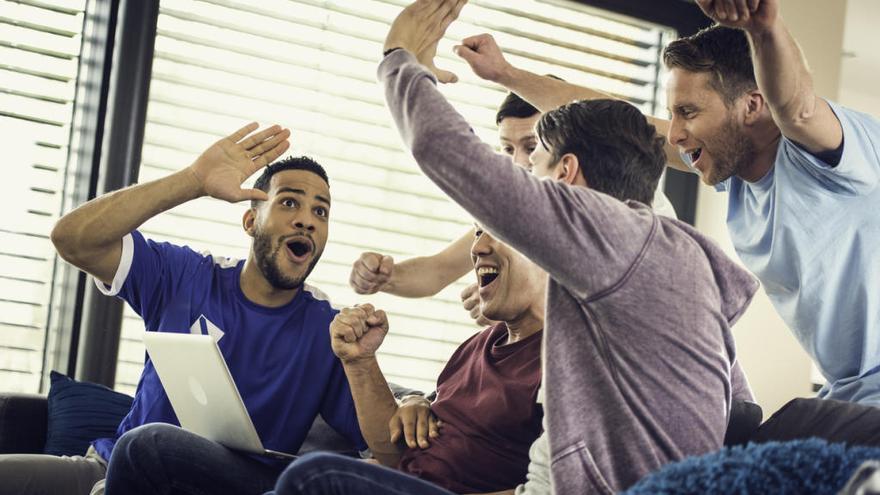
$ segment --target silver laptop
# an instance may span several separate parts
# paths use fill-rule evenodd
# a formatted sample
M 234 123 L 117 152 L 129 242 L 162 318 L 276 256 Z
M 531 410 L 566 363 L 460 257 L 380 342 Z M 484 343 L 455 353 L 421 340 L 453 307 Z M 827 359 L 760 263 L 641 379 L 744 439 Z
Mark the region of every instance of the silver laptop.
M 149 331 L 144 334 L 144 343 L 182 427 L 187 430 L 232 449 L 284 459 L 293 459 L 295 455 L 265 449 L 251 420 L 217 344 L 213 337 L 209 335 L 158 332 Z

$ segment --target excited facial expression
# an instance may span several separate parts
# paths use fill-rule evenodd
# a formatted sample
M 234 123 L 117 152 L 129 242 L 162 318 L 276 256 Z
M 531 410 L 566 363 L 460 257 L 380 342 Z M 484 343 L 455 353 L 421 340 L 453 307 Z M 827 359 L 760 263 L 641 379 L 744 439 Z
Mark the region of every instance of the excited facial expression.
M 706 184 L 713 185 L 739 173 L 754 162 L 756 155 L 755 145 L 746 134 L 741 120 L 743 111 L 741 102 L 735 101 L 728 107 L 722 97 L 710 84 L 711 73 L 689 71 L 675 67 L 670 72 L 667 88 L 667 100 L 672 115 L 668 137 L 669 142 L 679 148 L 680 152 L 688 158 L 694 168 L 698 170 Z
M 515 117 L 505 117 L 498 125 L 499 139 L 501 147 L 501 151 L 512 158 L 514 163 L 527 169 L 530 169 L 529 156 L 538 144 L 538 142 L 534 129 L 535 125 L 540 118 L 540 113 L 537 113 L 530 117 L 521 118 Z
M 323 253 L 328 234 L 330 203 L 329 186 L 317 174 L 304 170 L 287 170 L 276 173 L 270 180 L 269 199 L 253 209 L 252 229 L 254 258 L 263 275 L 270 284 L 277 289 L 288 290 L 300 287 L 311 272 Z
M 539 267 L 510 247 L 494 238 L 476 225 L 475 237 L 471 252 L 478 283 L 482 314 L 489 319 L 508 322 L 516 320 L 529 311 L 543 304 L 546 284 L 546 275 Z

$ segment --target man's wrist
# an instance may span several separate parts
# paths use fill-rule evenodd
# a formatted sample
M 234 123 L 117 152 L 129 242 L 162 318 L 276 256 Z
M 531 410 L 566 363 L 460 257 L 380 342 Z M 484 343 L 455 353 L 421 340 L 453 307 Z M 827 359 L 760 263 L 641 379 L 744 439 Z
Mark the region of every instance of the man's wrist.
M 369 374 L 376 362 L 375 355 L 371 355 L 353 359 L 342 361 L 343 367 L 346 374 L 359 375 L 364 375 Z
M 784 33 L 785 29 L 784 24 L 781 17 L 778 15 L 771 25 L 767 26 L 758 25 L 750 29 L 744 29 L 748 36 L 754 41 L 761 43 L 765 43 L 770 40 L 777 38 Z
M 191 198 L 189 199 L 196 199 L 207 195 L 204 185 L 194 168 L 192 165 L 182 170 L 178 173 L 186 185 L 187 190 L 192 191 Z
M 498 76 L 494 82 L 512 91 L 517 81 L 519 81 L 524 71 L 509 64 L 504 70 L 500 71 Z
M 386 57 L 392 53 L 399 50 L 403 50 L 404 48 L 400 46 L 394 46 L 389 48 L 385 48 L 383 52 L 383 58 Z

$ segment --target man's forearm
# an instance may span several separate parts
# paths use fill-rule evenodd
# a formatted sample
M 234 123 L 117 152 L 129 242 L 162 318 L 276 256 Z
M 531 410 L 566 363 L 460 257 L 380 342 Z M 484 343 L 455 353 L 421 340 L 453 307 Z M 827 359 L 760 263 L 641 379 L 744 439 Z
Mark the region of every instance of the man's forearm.
M 527 101 L 544 113 L 570 102 L 578 100 L 605 98 L 612 98 L 610 95 L 591 89 L 517 68 L 511 68 L 498 83 Z
M 384 291 L 398 296 L 416 298 L 433 296 L 468 272 L 472 267 L 470 256 L 470 249 L 473 239 L 473 230 L 469 230 L 466 234 L 455 240 L 440 252 L 430 256 L 412 258 L 395 265 L 392 276 Z
M 758 85 L 772 112 L 779 123 L 797 120 L 806 109 L 815 107 L 812 79 L 803 55 L 797 43 L 780 19 L 769 29 L 759 32 L 749 32 L 748 35 L 752 49 L 755 74 Z
M 187 168 L 164 178 L 105 194 L 80 206 L 60 219 L 52 231 L 52 240 L 62 257 L 90 273 L 93 269 L 91 258 L 119 245 L 122 237 L 134 230 L 146 221 L 157 214 L 202 195 L 198 182 Z
M 385 466 L 396 467 L 400 457 L 400 449 L 390 441 L 389 422 L 396 411 L 398 406 L 375 358 L 355 364 L 343 364 L 350 387 L 356 410 L 361 432 L 376 459 Z
M 618 99 L 617 97 L 595 90 L 516 68 L 511 68 L 498 83 L 519 96 L 537 108 L 543 113 L 547 112 L 573 101 L 599 99 Z M 691 171 L 684 163 L 676 147 L 666 142 L 665 149 L 668 165 L 678 170 Z M 669 120 L 646 115 L 646 117 L 656 129 L 658 135 L 665 138 L 668 132 Z

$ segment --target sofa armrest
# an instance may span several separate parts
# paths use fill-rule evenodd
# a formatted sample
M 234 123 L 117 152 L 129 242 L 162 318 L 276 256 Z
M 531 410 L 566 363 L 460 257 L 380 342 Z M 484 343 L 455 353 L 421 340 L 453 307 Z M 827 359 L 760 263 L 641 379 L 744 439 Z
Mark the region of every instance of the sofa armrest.
M 42 453 L 46 442 L 48 415 L 48 405 L 46 396 L 33 394 L 13 393 L 0 393 L 0 454 L 13 453 Z

